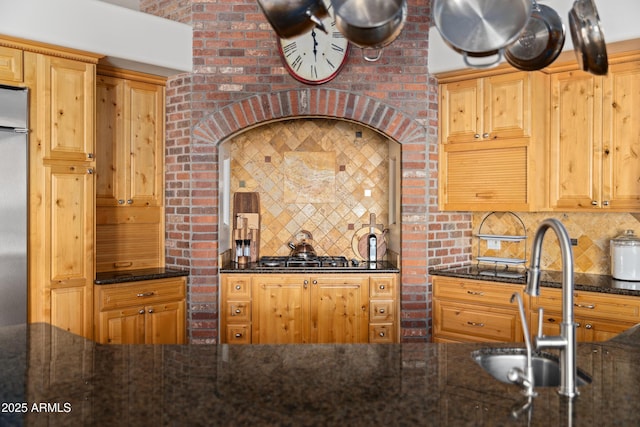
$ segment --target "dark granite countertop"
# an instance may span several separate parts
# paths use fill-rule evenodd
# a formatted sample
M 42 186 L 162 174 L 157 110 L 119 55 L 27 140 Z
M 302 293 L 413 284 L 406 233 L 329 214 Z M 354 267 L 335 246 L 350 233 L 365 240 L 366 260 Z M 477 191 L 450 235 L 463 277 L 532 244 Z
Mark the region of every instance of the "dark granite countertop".
M 605 343 L 579 343 L 578 366 L 592 377 L 592 384 L 580 386 L 580 397 L 569 399 L 559 396 L 553 388 L 536 388 L 539 393 L 530 408 L 517 418 L 511 416 L 526 404 L 518 386 L 498 382 L 483 371 L 471 358 L 471 352 L 490 344 L 403 344 L 231 345 L 100 345 L 46 324 L 34 324 L 0 328 L 0 405 L 0 425 L 141 426 L 335 426 L 457 426 L 471 425 L 516 426 L 603 425 L 640 426 L 640 325 Z M 497 344 L 494 346 L 521 346 L 514 344 Z
M 125 270 L 96 273 L 96 278 L 93 284 L 100 285 L 131 282 L 136 281 L 160 279 L 167 278 L 184 276 L 188 276 L 189 272 L 186 270 L 171 268 L 160 267 L 158 268 L 150 268 L 130 270 Z
M 430 269 L 428 273 L 432 275 L 453 277 L 516 284 L 526 284 L 526 279 L 524 271 L 484 268 L 480 268 L 476 265 L 468 265 L 460 267 L 437 269 Z M 576 290 L 578 290 L 623 295 L 640 296 L 640 282 L 621 281 L 614 279 L 608 275 L 599 275 L 579 273 L 574 273 L 574 285 Z M 562 288 L 562 273 L 557 271 L 541 271 L 541 286 L 558 288 Z
M 386 261 L 378 261 L 373 267 L 367 262 L 362 261 L 358 266 L 336 267 L 263 267 L 256 263 L 250 263 L 246 265 L 239 265 L 234 262 L 227 263 L 220 268 L 220 273 L 228 273 L 273 274 L 316 274 L 339 273 L 364 273 L 368 274 L 383 273 L 399 273 L 399 268 L 390 262 Z

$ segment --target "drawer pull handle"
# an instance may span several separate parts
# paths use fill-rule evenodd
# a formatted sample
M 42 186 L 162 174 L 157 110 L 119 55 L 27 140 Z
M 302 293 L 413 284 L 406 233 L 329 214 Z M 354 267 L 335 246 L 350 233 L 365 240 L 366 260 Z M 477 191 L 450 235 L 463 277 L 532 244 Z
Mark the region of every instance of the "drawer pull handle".
M 591 309 L 595 309 L 595 304 L 584 304 L 574 303 L 574 306 L 580 308 Z
M 133 265 L 133 262 L 118 262 L 114 263 L 114 265 L 115 268 L 120 268 L 129 267 Z
M 478 291 L 467 291 L 467 294 L 471 295 L 482 296 L 484 295 L 484 292 Z
M 467 321 L 467 324 L 474 327 L 483 327 L 485 326 L 484 323 L 473 322 L 471 321 Z
M 156 293 L 152 291 L 150 292 L 139 293 L 138 292 L 137 297 L 149 297 L 154 295 Z

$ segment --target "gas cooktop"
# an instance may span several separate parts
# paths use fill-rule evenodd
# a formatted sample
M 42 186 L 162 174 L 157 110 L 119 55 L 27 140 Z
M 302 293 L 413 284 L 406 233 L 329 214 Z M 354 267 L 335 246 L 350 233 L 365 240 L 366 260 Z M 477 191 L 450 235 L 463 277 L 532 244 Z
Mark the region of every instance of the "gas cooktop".
M 277 267 L 281 268 L 292 267 L 349 267 L 349 262 L 345 256 L 319 256 L 307 258 L 283 256 L 264 256 L 259 259 L 258 265 L 262 267 Z

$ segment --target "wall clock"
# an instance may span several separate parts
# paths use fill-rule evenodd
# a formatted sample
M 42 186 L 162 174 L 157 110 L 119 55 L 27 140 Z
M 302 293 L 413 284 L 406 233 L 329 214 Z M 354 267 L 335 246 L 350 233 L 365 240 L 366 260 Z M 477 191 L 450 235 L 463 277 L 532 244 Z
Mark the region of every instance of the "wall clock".
M 301 35 L 286 39 L 278 38 L 278 49 L 287 70 L 295 79 L 307 84 L 320 84 L 328 82 L 337 76 L 347 59 L 349 44 L 348 40 L 336 29 L 332 6 L 329 1 L 324 1 L 330 15 L 321 20 L 326 29 L 327 33 L 315 28 Z

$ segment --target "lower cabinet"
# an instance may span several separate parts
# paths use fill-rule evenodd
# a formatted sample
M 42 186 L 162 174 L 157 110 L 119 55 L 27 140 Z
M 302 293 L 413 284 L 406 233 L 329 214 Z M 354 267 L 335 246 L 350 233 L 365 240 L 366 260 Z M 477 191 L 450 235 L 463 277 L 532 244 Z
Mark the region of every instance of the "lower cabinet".
M 221 341 L 228 343 L 280 344 L 289 343 L 345 343 L 396 342 L 398 338 L 397 301 L 397 275 L 331 274 L 308 275 L 304 274 L 256 274 L 250 275 L 222 274 L 221 317 L 222 325 Z
M 640 322 L 640 298 L 627 296 L 596 293 L 597 292 L 577 291 L 574 294 L 574 316 L 576 324 L 576 339 L 583 342 L 598 341 L 605 341 L 612 338 Z M 544 335 L 559 335 L 562 321 L 562 289 L 546 288 L 540 291 L 540 296 L 531 297 L 530 328 L 532 334 L 537 334 L 539 322 L 539 309 L 544 308 L 542 327 Z
M 433 302 L 433 342 L 519 342 L 523 341 L 523 333 L 517 304 L 510 302 L 511 296 L 515 291 L 522 296 L 522 286 L 447 277 L 433 277 L 433 284 L 434 295 Z
M 95 338 L 98 343 L 120 344 L 185 344 L 185 326 L 186 318 L 185 295 L 186 278 L 175 278 L 152 280 L 109 285 L 102 285 L 96 286 L 95 298 L 96 306 Z

